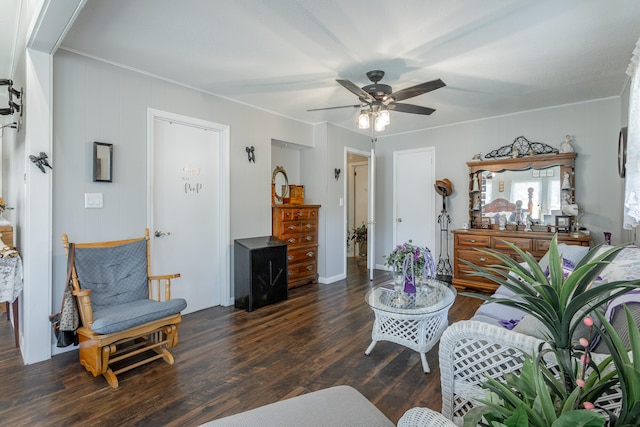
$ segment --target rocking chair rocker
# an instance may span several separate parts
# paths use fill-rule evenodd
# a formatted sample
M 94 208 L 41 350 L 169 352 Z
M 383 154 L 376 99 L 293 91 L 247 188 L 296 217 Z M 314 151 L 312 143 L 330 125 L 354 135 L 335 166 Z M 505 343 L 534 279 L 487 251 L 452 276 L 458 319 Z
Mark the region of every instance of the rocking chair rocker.
M 181 274 L 150 276 L 149 230 L 145 229 L 145 237 L 126 240 L 94 243 L 74 243 L 74 262 L 72 274 L 73 292 L 77 299 L 81 322 L 81 326 L 78 330 L 80 363 L 95 376 L 103 375 L 111 387 L 115 388 L 119 386 L 117 375 L 142 365 L 161 358 L 168 364 L 174 364 L 174 358 L 168 349 L 178 344 L 178 325 L 181 321 L 181 312 L 187 305 L 184 299 L 170 299 L 171 279 L 178 278 Z M 67 234 L 63 234 L 62 238 L 65 251 L 69 257 L 69 242 Z

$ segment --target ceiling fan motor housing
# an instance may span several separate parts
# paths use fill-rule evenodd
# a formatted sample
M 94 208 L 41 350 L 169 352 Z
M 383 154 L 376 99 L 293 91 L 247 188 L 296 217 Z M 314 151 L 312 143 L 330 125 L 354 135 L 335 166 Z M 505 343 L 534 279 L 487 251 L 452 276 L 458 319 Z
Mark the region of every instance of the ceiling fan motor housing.
M 368 93 L 376 99 L 380 99 L 387 95 L 392 93 L 392 89 L 390 85 L 382 84 L 376 83 L 378 84 L 373 84 L 365 86 L 361 89 Z

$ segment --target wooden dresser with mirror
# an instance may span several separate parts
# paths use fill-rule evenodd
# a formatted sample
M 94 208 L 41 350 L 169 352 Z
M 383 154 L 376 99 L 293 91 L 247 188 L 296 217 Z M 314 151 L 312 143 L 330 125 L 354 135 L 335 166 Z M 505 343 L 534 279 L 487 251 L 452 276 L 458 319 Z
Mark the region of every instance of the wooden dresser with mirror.
M 273 172 L 272 177 L 272 235 L 287 243 L 287 272 L 288 288 L 291 288 L 318 281 L 317 251 L 318 247 L 318 225 L 320 205 L 304 204 L 304 192 L 295 194 L 302 186 L 289 185 L 287 173 L 282 166 L 277 166 Z M 294 191 L 291 195 L 292 186 Z
M 497 263 L 495 259 L 477 250 L 481 248 L 492 248 L 517 258 L 517 254 L 504 242 L 510 242 L 539 259 L 546 253 L 553 236 L 557 231 L 559 243 L 589 246 L 592 238 L 579 232 L 572 233 L 565 220 L 570 224 L 575 220 L 563 212 L 563 205 L 574 203 L 574 186 L 576 153 L 561 153 L 467 162 L 469 170 L 469 229 L 453 230 L 454 240 L 454 273 L 453 284 L 458 288 L 469 288 L 491 292 L 497 288 L 497 284 L 486 279 L 470 275 L 471 268 L 460 260 L 465 260 L 479 266 L 484 266 Z M 500 230 L 501 217 L 506 230 Z M 527 231 L 527 217 L 532 231 Z

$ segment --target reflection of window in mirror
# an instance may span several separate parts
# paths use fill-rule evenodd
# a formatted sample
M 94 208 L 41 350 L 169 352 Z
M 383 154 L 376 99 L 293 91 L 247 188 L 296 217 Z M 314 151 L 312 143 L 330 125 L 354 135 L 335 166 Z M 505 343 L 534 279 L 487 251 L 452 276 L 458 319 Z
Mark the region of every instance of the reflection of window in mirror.
M 101 182 L 112 182 L 112 158 L 113 144 L 94 142 L 94 157 L 93 161 L 94 171 L 94 181 Z

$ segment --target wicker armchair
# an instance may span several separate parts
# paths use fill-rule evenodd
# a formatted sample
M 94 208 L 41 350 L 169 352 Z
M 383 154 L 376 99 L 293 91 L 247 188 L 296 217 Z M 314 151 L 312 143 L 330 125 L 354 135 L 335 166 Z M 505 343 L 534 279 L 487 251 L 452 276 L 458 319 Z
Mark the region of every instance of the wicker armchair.
M 454 423 L 445 417 L 443 415 L 428 408 L 417 407 L 408 410 L 400 419 L 398 422 L 398 427 L 457 427 Z
M 505 373 L 518 372 L 522 366 L 523 352 L 534 353 L 542 342 L 539 339 L 484 322 L 470 320 L 456 322 L 446 329 L 440 341 L 439 354 L 439 362 L 441 374 L 442 401 L 442 414 L 457 425 L 462 426 L 464 416 L 472 407 L 477 405 L 477 399 L 486 396 L 486 390 L 481 386 L 486 380 L 485 375 L 503 381 Z M 621 394 L 618 389 L 596 401 L 597 406 L 616 412 L 621 407 Z M 600 363 L 607 355 L 591 353 L 593 362 Z M 548 363 L 554 363 L 549 358 Z

